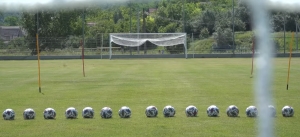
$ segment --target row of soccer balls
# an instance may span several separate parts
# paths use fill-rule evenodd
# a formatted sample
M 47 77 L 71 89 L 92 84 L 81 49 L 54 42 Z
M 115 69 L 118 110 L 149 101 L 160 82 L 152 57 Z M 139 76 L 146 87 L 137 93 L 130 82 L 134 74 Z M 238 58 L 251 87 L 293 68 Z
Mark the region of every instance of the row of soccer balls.
M 229 117 L 236 117 L 239 115 L 239 111 L 238 107 L 234 105 L 230 105 L 227 109 L 226 112 Z M 198 109 L 195 106 L 191 105 L 186 108 L 185 113 L 187 117 L 196 117 L 198 113 Z M 123 106 L 118 112 L 119 116 L 122 118 L 129 118 L 131 115 L 131 110 L 128 106 Z M 210 117 L 217 117 L 219 114 L 219 109 L 216 105 L 212 105 L 207 108 L 207 115 Z M 166 117 L 174 117 L 176 112 L 174 107 L 173 107 L 169 105 L 164 107 L 163 111 L 163 115 Z M 72 119 L 77 118 L 78 114 L 78 111 L 73 107 L 69 107 L 65 112 L 65 117 L 68 118 Z M 158 109 L 154 106 L 148 106 L 146 109 L 145 113 L 147 117 L 156 117 L 158 114 Z M 56 111 L 52 108 L 46 108 L 43 113 L 45 119 L 55 119 L 56 115 Z M 112 109 L 108 107 L 105 107 L 101 109 L 100 116 L 103 118 L 112 118 L 113 113 Z M 94 112 L 93 108 L 89 107 L 85 107 L 82 111 L 82 117 L 85 118 L 93 118 L 94 116 Z M 294 111 L 293 107 L 289 106 L 284 106 L 282 109 L 282 115 L 285 117 L 292 117 L 294 113 Z M 247 117 L 254 117 L 258 116 L 258 111 L 256 107 L 254 106 L 251 106 L 247 107 L 246 112 Z M 11 109 L 6 109 L 3 113 L 3 118 L 6 120 L 13 120 L 15 116 L 15 112 Z M 33 109 L 29 108 L 23 112 L 23 115 L 24 119 L 34 119 L 35 117 L 35 112 Z M 275 107 L 270 105 L 267 109 L 270 109 L 271 113 L 271 117 L 276 115 L 276 111 Z

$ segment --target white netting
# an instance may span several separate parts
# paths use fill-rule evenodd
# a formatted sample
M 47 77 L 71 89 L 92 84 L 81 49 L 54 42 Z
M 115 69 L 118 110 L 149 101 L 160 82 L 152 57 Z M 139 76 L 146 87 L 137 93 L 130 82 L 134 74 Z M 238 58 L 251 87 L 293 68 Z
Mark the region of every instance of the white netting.
M 185 45 L 186 39 L 186 34 L 184 33 L 114 33 L 110 34 L 110 42 L 123 46 L 133 47 L 137 47 L 142 45 L 146 42 L 148 41 L 158 46 L 172 46 L 181 44 Z

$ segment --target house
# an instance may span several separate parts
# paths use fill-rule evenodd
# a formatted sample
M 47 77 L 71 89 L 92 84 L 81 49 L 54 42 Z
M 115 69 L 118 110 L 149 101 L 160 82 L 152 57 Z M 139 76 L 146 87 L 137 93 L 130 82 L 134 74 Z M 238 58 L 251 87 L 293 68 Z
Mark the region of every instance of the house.
M 149 10 L 149 14 L 155 13 L 157 10 L 157 9 L 150 8 Z
M 87 25 L 88 27 L 92 27 L 96 26 L 96 23 L 92 22 L 88 22 Z
M 23 37 L 25 34 L 25 33 L 20 26 L 0 26 L 0 39 L 4 41 L 6 43 L 7 43 L 12 40 L 19 37 Z

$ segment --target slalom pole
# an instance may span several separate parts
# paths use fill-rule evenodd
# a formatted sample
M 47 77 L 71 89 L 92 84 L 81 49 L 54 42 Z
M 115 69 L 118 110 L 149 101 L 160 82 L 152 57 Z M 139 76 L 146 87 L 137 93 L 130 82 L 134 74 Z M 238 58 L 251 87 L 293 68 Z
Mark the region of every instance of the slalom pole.
M 287 87 L 286 87 L 288 91 L 289 84 L 290 70 L 291 59 L 292 53 L 292 49 L 294 38 L 294 32 L 292 32 L 292 36 L 290 46 L 290 50 L 289 61 L 288 70 L 287 83 Z
M 36 49 L 37 53 L 38 65 L 38 79 L 39 93 L 41 93 L 41 87 L 40 72 L 40 57 L 39 42 L 39 23 L 38 16 L 38 12 L 37 10 L 36 17 Z
M 253 69 L 254 61 L 255 47 L 255 43 L 254 45 L 255 40 L 253 37 L 252 44 L 252 61 L 251 74 L 251 78 L 253 75 Z
M 81 40 L 82 52 L 82 63 L 83 67 L 82 65 L 83 69 L 83 75 L 85 78 L 85 69 L 84 65 L 85 67 L 84 62 L 84 45 L 82 41 Z
M 40 56 L 39 47 L 38 36 L 38 32 L 36 35 L 36 45 L 37 51 L 38 65 L 38 79 L 39 93 L 41 93 L 41 88 L 40 73 Z

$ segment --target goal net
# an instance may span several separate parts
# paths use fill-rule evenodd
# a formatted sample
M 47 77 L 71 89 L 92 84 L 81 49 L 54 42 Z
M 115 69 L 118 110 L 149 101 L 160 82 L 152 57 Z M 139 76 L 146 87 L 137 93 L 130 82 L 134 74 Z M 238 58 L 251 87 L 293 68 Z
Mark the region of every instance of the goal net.
M 187 58 L 187 48 L 186 33 L 110 33 L 110 37 L 109 50 L 110 60 L 112 56 L 119 55 L 144 55 L 171 54 L 175 54 L 179 55 L 182 54 L 182 58 L 183 57 Z

